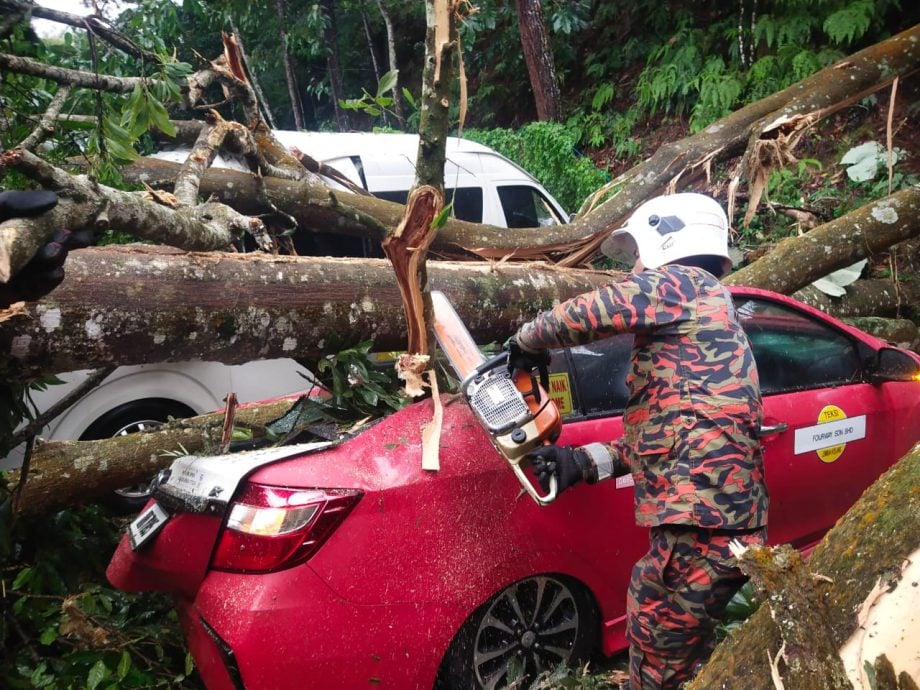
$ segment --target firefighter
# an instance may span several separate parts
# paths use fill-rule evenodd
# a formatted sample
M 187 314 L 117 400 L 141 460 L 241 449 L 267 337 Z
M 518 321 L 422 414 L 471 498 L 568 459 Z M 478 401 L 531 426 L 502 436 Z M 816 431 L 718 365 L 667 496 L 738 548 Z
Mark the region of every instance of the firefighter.
M 70 249 L 88 246 L 92 243 L 92 233 L 87 231 L 73 232 L 66 230 L 57 230 L 22 269 L 5 283 L 0 283 L 0 308 L 5 308 L 15 302 L 37 300 L 58 286 L 64 277 L 63 265 Z M 12 218 L 37 216 L 54 208 L 59 200 L 54 192 L 42 190 L 0 192 L 0 223 Z
M 727 216 L 718 201 L 702 194 L 684 193 L 653 198 L 636 209 L 624 227 L 613 231 L 601 247 L 606 255 L 631 258 L 636 263 L 630 276 L 562 303 L 523 325 L 508 343 L 510 367 L 532 369 L 548 361 L 548 348 L 573 346 L 620 333 L 635 333 L 623 437 L 614 442 L 574 447 L 546 446 L 530 453 L 531 463 L 545 491 L 554 475 L 560 492 L 582 481 L 592 483 L 630 473 L 634 481 L 636 522 L 650 529 L 650 548 L 633 568 L 627 602 L 627 635 L 630 645 L 630 687 L 634 690 L 675 689 L 691 678 L 715 647 L 714 628 L 730 599 L 745 581 L 728 548 L 732 538 L 750 546 L 765 542 L 768 499 L 758 432 L 763 414 L 758 376 L 749 343 L 736 317 L 730 295 L 719 281 L 730 269 Z

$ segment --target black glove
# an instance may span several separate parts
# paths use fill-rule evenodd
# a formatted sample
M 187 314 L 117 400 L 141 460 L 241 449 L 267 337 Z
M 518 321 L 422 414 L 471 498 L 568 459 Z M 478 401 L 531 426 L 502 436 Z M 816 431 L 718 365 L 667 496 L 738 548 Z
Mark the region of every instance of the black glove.
M 93 242 L 92 233 L 87 231 L 73 232 L 66 230 L 58 230 L 38 251 L 34 257 L 14 276 L 6 284 L 0 284 L 0 309 L 14 302 L 35 300 L 45 295 L 59 285 L 64 276 L 63 265 L 70 249 L 88 246 Z M 17 217 L 33 217 L 52 209 L 57 203 L 57 194 L 49 191 L 0 191 L 0 222 Z
M 551 353 L 547 350 L 533 352 L 523 349 L 518 342 L 516 336 L 511 336 L 502 347 L 508 354 L 507 366 L 512 379 L 517 370 L 522 370 L 529 373 L 536 369 L 539 373 L 542 387 L 548 390 L 548 366 L 551 361 Z
M 565 446 L 546 445 L 535 449 L 526 455 L 530 461 L 542 489 L 547 493 L 550 489 L 550 480 L 554 475 L 557 480 L 557 494 L 583 480 L 589 480 L 594 476 L 595 466 L 586 452 L 577 447 Z

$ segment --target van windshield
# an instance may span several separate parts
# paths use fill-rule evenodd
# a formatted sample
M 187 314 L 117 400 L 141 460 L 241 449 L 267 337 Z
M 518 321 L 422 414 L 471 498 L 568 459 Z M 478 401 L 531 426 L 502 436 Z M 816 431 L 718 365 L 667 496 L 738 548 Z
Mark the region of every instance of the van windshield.
M 548 226 L 562 224 L 562 220 L 549 200 L 535 188 L 524 185 L 507 185 L 496 187 L 505 216 L 507 227 L 512 228 L 527 228 Z

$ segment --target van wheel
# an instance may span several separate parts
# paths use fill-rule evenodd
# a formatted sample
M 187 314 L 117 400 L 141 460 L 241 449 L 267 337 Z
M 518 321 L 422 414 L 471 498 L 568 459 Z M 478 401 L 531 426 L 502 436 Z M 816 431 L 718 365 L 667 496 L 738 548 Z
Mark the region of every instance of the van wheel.
M 559 575 L 541 575 L 525 578 L 505 588 L 476 610 L 467 620 L 454 638 L 442 663 L 435 687 L 439 690 L 473 690 L 503 688 L 525 678 L 530 681 L 564 662 L 570 665 L 588 658 L 595 651 L 599 637 L 598 626 L 599 616 L 593 599 L 578 581 Z
M 193 416 L 197 413 L 188 406 L 173 400 L 157 398 L 152 398 L 128 402 L 112 409 L 95 420 L 81 436 L 79 440 L 96 440 L 153 429 L 173 418 L 183 418 Z M 146 503 L 150 496 L 149 483 L 143 483 L 132 486 L 120 488 L 104 498 L 103 502 L 118 514 L 129 514 L 139 511 Z

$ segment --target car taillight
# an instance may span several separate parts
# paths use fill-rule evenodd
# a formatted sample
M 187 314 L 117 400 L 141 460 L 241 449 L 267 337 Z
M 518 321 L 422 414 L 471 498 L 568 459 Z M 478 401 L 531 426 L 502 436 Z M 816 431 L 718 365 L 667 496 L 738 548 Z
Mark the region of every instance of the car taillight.
M 212 568 L 236 572 L 265 572 L 291 567 L 309 559 L 341 523 L 363 494 L 359 491 L 343 489 L 296 489 L 248 483 L 240 494 L 230 505 L 228 516 L 212 561 Z

